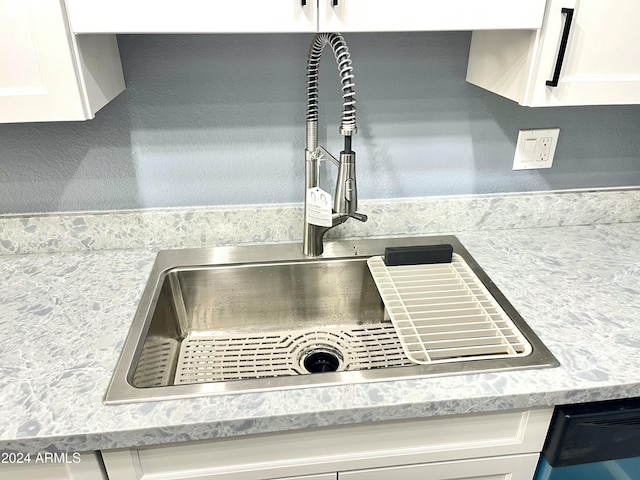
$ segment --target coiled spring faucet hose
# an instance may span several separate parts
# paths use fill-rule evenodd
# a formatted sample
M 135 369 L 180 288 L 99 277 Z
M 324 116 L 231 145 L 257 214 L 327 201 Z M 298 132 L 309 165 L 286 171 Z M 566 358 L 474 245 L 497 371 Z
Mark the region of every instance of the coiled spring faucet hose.
M 356 112 L 355 87 L 352 63 L 349 51 L 345 41 L 340 33 L 317 33 L 312 41 L 308 55 L 307 70 L 307 149 L 313 151 L 317 146 L 318 98 L 318 75 L 320 59 L 325 46 L 330 45 L 337 63 L 340 80 L 342 85 L 343 99 L 340 129 L 340 134 L 345 136 L 345 151 L 351 151 L 351 136 L 357 132 L 356 119 Z

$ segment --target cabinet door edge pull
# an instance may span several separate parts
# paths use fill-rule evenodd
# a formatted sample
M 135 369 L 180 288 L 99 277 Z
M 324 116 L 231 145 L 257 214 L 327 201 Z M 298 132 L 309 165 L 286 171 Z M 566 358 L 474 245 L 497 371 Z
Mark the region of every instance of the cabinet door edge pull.
M 552 80 L 547 80 L 545 85 L 552 87 L 557 87 L 558 85 L 565 54 L 574 13 L 574 8 L 562 8 L 561 13 L 566 15 L 562 36 Z

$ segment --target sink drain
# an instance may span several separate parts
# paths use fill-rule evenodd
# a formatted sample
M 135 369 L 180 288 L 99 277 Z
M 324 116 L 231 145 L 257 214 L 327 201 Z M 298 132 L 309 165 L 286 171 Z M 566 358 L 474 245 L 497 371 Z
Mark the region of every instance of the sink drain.
M 340 365 L 340 360 L 336 354 L 332 352 L 324 350 L 319 350 L 311 353 L 304 359 L 303 364 L 304 368 L 310 373 L 319 373 L 336 371 Z

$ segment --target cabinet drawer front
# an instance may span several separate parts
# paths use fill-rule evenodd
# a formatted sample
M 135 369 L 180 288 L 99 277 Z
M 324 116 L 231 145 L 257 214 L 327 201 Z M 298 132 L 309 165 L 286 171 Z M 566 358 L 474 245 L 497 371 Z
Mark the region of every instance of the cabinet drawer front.
M 319 19 L 320 31 L 426 31 L 505 29 L 536 29 L 541 27 L 546 0 L 450 0 L 446 1 L 424 0 L 396 0 L 392 2 L 384 0 L 339 0 L 337 6 L 333 6 L 333 0 L 320 0 Z
M 349 472 L 340 472 L 338 476 L 339 480 L 422 480 L 426 479 L 437 480 L 531 480 L 534 475 L 539 456 L 538 454 L 527 454 L 523 455 L 508 456 L 456 461 L 414 465 L 364 470 Z
M 314 1 L 307 1 L 305 7 L 300 0 L 245 0 L 241 1 L 223 0 L 66 0 L 72 30 L 76 33 L 213 33 L 314 32 L 317 28 L 317 11 Z

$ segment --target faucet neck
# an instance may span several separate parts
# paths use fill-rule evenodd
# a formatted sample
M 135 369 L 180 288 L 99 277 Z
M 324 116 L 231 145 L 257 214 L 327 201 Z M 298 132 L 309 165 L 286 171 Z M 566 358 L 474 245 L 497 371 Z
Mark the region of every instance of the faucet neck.
M 314 37 L 309 50 L 307 62 L 307 126 L 311 122 L 318 122 L 318 77 L 320 58 L 326 45 L 330 45 L 336 60 L 343 93 L 343 106 L 340 127 L 340 134 L 347 136 L 357 133 L 356 114 L 355 86 L 352 63 L 349 51 L 345 41 L 340 33 L 318 33 Z M 315 131 L 317 144 L 317 128 Z

